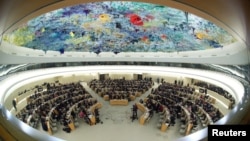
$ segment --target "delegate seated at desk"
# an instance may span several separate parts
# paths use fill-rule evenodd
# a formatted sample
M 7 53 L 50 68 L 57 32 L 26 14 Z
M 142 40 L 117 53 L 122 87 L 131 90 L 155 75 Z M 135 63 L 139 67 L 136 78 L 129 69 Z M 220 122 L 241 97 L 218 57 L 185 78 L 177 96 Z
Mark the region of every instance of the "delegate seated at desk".
M 88 111 L 84 109 L 82 109 L 78 116 L 80 117 L 78 118 L 83 118 L 87 124 L 91 125 L 92 123 L 91 119 L 92 117 L 92 116 L 89 111 Z

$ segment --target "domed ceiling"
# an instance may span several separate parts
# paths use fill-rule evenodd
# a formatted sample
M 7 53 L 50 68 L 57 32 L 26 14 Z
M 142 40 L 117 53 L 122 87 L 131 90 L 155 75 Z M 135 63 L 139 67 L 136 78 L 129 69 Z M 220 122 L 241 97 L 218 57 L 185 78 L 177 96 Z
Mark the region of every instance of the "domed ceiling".
M 61 8 L 39 16 L 30 20 L 12 32 L 4 35 L 4 41 L 14 44 L 21 47 L 34 49 L 35 50 L 42 50 L 46 53 L 48 51 L 58 51 L 62 54 L 65 52 L 93 52 L 97 54 L 104 52 L 112 52 L 116 54 L 123 52 L 180 52 L 189 51 L 206 50 L 225 47 L 233 43 L 237 42 L 235 38 L 229 34 L 224 30 L 211 22 L 187 12 L 169 7 L 146 3 L 134 2 L 114 1 L 112 2 L 97 2 L 77 5 Z

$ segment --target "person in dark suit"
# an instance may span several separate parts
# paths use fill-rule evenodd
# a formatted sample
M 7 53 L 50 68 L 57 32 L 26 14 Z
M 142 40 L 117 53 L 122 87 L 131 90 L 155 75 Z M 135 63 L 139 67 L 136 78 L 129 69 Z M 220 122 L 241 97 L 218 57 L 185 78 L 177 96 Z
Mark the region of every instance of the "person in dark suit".
M 47 123 L 47 122 L 44 116 L 42 117 L 41 117 L 40 121 L 43 129 L 44 131 L 48 131 L 48 127 L 46 123 Z
M 136 104 L 135 103 L 131 109 L 132 109 L 132 116 L 131 117 L 133 123 L 133 120 L 138 119 L 137 114 L 137 110 L 138 108 Z
M 174 126 L 175 124 L 175 118 L 172 114 L 170 117 L 170 125 Z
M 14 109 L 15 107 L 15 109 L 17 112 L 16 101 L 14 98 L 12 102 Z

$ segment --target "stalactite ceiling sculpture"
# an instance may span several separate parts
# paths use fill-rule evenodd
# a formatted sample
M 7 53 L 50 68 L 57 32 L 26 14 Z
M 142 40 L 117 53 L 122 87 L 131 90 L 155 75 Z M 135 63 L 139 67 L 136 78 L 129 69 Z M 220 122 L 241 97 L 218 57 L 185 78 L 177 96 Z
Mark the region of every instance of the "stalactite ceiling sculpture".
M 236 39 L 221 28 L 214 24 L 197 16 L 187 12 L 169 7 L 147 3 L 118 1 L 113 1 L 111 2 L 99 2 L 76 5 L 55 10 L 44 14 L 30 20 L 12 32 L 4 35 L 4 40 L 10 43 L 23 47 L 45 51 L 58 51 L 63 54 L 65 52 L 94 52 L 98 54 L 102 52 L 112 52 L 116 54 L 123 52 L 178 52 L 204 50 L 224 47 L 237 41 Z

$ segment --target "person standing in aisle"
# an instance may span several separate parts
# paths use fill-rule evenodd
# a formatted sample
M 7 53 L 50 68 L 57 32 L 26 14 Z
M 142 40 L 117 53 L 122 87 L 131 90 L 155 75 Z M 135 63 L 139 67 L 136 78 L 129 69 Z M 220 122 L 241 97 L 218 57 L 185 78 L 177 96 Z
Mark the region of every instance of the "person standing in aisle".
M 15 107 L 15 109 L 17 112 L 16 101 L 14 98 L 12 102 L 14 109 Z

